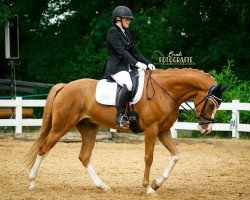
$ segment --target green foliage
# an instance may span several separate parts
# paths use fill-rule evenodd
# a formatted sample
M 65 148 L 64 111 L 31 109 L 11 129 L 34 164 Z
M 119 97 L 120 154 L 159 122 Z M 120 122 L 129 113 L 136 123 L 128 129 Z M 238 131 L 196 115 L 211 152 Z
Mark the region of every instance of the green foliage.
M 235 66 L 233 61 L 228 60 L 227 65 L 222 67 L 221 73 L 217 73 L 216 70 L 211 70 L 209 73 L 214 76 L 216 81 L 224 86 L 228 87 L 227 88 L 223 95 L 223 102 L 232 102 L 232 100 L 238 100 L 245 103 L 250 103 L 250 83 L 249 81 L 239 80 L 236 75 L 233 74 L 232 68 Z M 218 132 L 214 131 L 212 134 L 206 135 L 202 135 L 197 131 L 192 131 L 191 135 L 187 137 L 201 138 L 216 137 L 222 138 L 230 138 L 231 136 L 231 132 Z M 216 113 L 215 118 L 215 122 L 218 123 L 230 123 L 231 118 L 232 116 L 232 112 L 230 111 L 226 111 L 218 110 Z M 240 111 L 240 123 L 246 124 L 250 124 L 250 112 L 248 111 Z M 179 117 L 179 121 L 182 121 L 197 122 L 197 119 L 193 118 L 191 118 L 188 112 L 182 110 Z M 243 138 L 250 138 L 249 133 L 241 133 Z
M 232 69 L 235 66 L 233 61 L 228 61 L 228 62 L 227 66 L 223 66 L 222 68 L 222 72 L 218 74 L 214 69 L 210 72 L 215 78 L 217 82 L 227 86 L 227 88 L 223 96 L 223 102 L 232 102 L 232 100 L 238 100 L 241 102 L 245 102 L 250 103 L 250 82 L 248 81 L 240 80 L 233 74 Z M 231 116 L 230 112 L 228 111 L 217 111 L 216 116 L 216 120 L 219 122 L 230 122 Z M 250 124 L 250 112 L 248 111 L 241 111 L 240 114 L 240 123 L 243 123 Z
M 136 42 L 138 49 L 152 62 L 156 62 L 153 57 L 153 52 L 158 50 L 166 55 L 171 51 L 180 52 L 184 55 L 194 57 L 195 67 L 207 71 L 214 69 L 221 73 L 221 66 L 228 60 L 235 60 L 232 72 L 241 80 L 248 80 L 250 51 L 248 46 L 249 42 L 249 2 L 238 0 L 210 0 L 191 1 L 181 0 L 161 0 L 121 1 L 117 0 L 108 2 L 103 0 L 85 1 L 77 0 L 65 1 L 61 0 L 11 1 L 0 1 L 0 25 L 3 26 L 8 19 L 15 13 L 19 15 L 20 49 L 21 64 L 16 71 L 17 79 L 32 81 L 39 81 L 52 83 L 63 82 L 68 82 L 72 80 L 87 77 L 98 79 L 102 77 L 102 69 L 107 57 L 105 39 L 106 33 L 112 22 L 111 15 L 114 8 L 122 4 L 128 5 L 133 11 L 135 18 L 131 23 L 130 30 Z M 4 57 L 4 49 L 0 48 L 1 78 L 10 78 L 9 67 Z M 4 32 L 0 32 L 0 46 L 4 47 Z M 166 68 L 170 66 L 160 66 Z
M 223 66 L 222 68 L 222 72 L 218 74 L 215 70 L 213 70 L 210 72 L 215 78 L 217 82 L 227 86 L 227 90 L 225 92 L 223 97 L 223 101 L 228 102 L 234 100 L 232 99 L 237 99 L 241 101 L 242 102 L 250 102 L 250 83 L 249 81 L 239 80 L 237 76 L 233 73 L 232 68 L 235 66 L 234 61 L 232 61 L 228 60 L 227 66 Z

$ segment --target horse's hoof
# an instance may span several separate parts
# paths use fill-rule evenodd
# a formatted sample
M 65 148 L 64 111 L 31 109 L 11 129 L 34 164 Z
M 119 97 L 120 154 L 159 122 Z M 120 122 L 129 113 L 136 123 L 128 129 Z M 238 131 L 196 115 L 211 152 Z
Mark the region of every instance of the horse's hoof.
M 105 192 L 109 192 L 112 191 L 111 187 L 110 187 L 107 185 L 103 183 L 101 183 L 100 186 L 97 187 L 100 188 L 104 190 Z
M 145 184 L 147 183 L 144 184 L 143 182 L 142 186 L 145 188 L 147 188 L 149 184 Z
M 148 187 L 147 189 L 147 193 L 145 194 L 150 195 L 157 195 L 156 191 L 153 189 L 151 188 L 153 187 Z
M 151 188 L 156 191 L 160 186 L 163 182 L 162 180 L 156 178 L 156 179 L 153 180 L 151 184 Z
M 36 184 L 31 182 L 28 190 L 30 191 L 35 189 L 36 188 Z

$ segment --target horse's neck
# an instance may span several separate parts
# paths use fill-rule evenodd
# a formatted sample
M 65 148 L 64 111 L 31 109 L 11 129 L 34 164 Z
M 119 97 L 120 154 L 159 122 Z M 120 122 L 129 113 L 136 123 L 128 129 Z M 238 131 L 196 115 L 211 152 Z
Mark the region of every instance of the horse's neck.
M 164 85 L 164 89 L 173 95 L 173 97 L 181 103 L 197 95 L 199 91 L 202 91 L 207 92 L 208 88 L 214 83 L 214 81 L 213 77 L 201 71 L 190 70 L 186 70 L 182 69 L 184 70 L 169 70 L 169 72 L 165 72 L 164 74 L 159 76 L 160 78 L 159 77 L 160 82 Z

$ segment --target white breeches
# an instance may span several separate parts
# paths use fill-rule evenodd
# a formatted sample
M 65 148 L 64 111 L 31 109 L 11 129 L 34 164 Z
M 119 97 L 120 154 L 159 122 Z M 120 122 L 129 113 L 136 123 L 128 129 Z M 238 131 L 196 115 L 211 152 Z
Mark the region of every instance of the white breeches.
M 132 89 L 132 82 L 129 72 L 125 71 L 121 71 L 113 75 L 110 76 L 121 86 L 123 86 L 125 84 L 130 92 Z

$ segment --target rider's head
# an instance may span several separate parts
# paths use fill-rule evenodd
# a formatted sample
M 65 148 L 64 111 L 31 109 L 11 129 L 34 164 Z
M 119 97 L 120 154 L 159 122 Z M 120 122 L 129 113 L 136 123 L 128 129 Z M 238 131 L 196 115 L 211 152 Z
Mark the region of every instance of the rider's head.
M 120 26 L 124 29 L 125 29 L 129 28 L 129 24 L 130 24 L 132 18 L 134 18 L 132 12 L 128 7 L 124 6 L 120 6 L 116 7 L 113 11 L 112 16 L 114 24 L 116 24 Z

